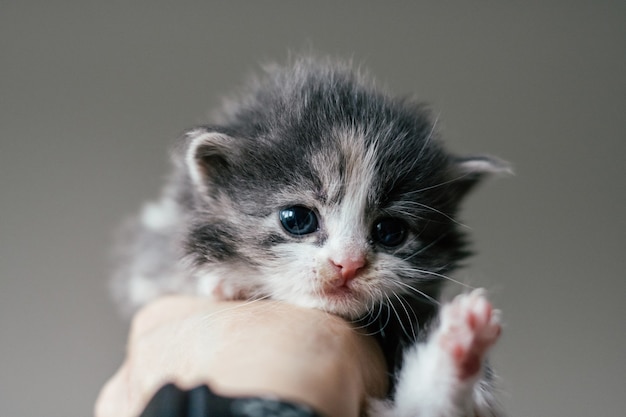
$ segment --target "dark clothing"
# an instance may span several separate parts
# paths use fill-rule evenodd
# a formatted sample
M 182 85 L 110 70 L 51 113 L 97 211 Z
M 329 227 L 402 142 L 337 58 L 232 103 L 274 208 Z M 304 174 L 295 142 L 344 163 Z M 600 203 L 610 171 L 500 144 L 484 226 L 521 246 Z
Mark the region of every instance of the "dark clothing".
M 256 397 L 248 397 L 230 398 L 220 396 L 214 393 L 206 386 L 200 386 L 185 392 L 171 383 L 161 388 L 150 401 L 140 417 L 323 417 L 307 406 L 270 398 Z

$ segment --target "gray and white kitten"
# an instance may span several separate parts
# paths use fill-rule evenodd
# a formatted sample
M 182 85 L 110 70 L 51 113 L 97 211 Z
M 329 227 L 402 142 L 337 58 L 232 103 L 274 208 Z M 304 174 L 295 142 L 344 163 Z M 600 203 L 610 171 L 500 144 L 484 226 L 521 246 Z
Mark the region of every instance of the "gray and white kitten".
M 499 414 L 483 356 L 500 334 L 499 318 L 480 290 L 465 294 L 439 309 L 437 300 L 449 274 L 468 253 L 462 233 L 455 218 L 463 197 L 486 175 L 506 170 L 506 165 L 489 157 L 457 157 L 444 150 L 426 107 L 405 98 L 395 98 L 375 88 L 372 81 L 345 63 L 301 57 L 285 67 L 271 66 L 234 99 L 228 100 L 212 124 L 191 129 L 183 136 L 173 154 L 174 170 L 159 201 L 146 205 L 126 235 L 120 253 L 126 258 L 115 280 L 116 293 L 130 312 L 163 293 L 203 294 L 221 299 L 274 299 L 330 312 L 359 323 L 378 338 L 387 358 L 393 387 L 388 400 L 371 400 L 368 413 L 372 416 L 487 416 Z

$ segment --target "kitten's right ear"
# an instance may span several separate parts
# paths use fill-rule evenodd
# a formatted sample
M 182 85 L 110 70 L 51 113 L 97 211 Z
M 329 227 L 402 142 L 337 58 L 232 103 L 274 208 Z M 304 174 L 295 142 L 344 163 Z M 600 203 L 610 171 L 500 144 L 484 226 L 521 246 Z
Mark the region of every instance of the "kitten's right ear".
M 230 168 L 233 154 L 235 151 L 234 143 L 235 139 L 228 135 L 217 131 L 205 129 L 195 129 L 185 134 L 187 144 L 184 158 L 186 167 L 190 178 L 193 184 L 201 190 L 206 191 L 208 184 L 218 173 L 222 173 Z
M 514 174 L 511 166 L 508 162 L 492 156 L 480 155 L 482 156 L 476 156 L 460 157 L 454 158 L 454 171 L 462 179 L 473 181 L 477 181 L 486 176 L 491 175 L 499 175 Z

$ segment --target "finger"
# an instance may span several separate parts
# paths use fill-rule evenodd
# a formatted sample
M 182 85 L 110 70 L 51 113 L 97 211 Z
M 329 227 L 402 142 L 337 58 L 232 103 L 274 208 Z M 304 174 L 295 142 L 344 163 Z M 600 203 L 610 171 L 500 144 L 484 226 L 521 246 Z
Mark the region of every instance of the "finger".
M 179 295 L 171 295 L 162 297 L 150 303 L 137 312 L 133 318 L 129 338 L 129 345 L 131 345 L 135 339 L 156 328 L 164 325 L 168 323 L 176 322 L 200 312 L 208 313 L 229 307 L 235 303 L 229 302 L 215 302 L 208 298 Z
M 95 417 L 125 417 L 130 416 L 129 391 L 131 388 L 128 383 L 128 366 L 126 361 L 111 378 L 107 382 L 101 390 L 96 401 L 94 409 Z

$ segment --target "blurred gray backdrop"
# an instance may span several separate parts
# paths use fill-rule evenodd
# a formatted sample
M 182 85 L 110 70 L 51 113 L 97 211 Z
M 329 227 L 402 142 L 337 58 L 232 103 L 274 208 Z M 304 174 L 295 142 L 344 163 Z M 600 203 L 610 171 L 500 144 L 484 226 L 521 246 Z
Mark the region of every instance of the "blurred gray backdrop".
M 312 49 L 361 61 L 393 92 L 415 94 L 433 105 L 450 148 L 460 153 L 489 152 L 514 163 L 516 176 L 489 182 L 468 200 L 462 221 L 472 227 L 478 253 L 457 277 L 465 282 L 489 288 L 507 323 L 504 336 L 493 357 L 507 393 L 502 397 L 512 416 L 624 416 L 626 405 L 625 209 L 626 103 L 626 3 L 622 1 L 439 2 L 293 1 L 234 2 L 0 1 L 0 416 L 90 416 L 96 393 L 122 360 L 127 325 L 118 315 L 107 294 L 108 254 L 112 230 L 147 199 L 155 198 L 168 168 L 167 150 L 181 130 L 202 121 L 219 100 L 262 62 L 285 59 L 288 50 Z

